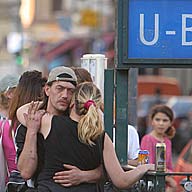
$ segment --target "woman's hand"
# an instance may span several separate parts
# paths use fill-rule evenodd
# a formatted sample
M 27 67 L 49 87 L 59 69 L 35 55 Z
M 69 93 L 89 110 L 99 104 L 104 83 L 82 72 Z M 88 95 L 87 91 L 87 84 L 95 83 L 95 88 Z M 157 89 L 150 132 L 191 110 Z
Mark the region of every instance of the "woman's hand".
M 39 106 L 39 102 L 34 102 L 32 101 L 29 106 L 28 111 L 28 113 L 23 113 L 27 129 L 29 130 L 27 131 L 30 131 L 34 133 L 37 133 L 39 130 L 41 126 L 41 122 L 42 116 L 47 112 L 44 110 L 38 110 Z
M 149 171 L 155 171 L 155 164 L 144 164 L 137 166 L 137 168 L 142 174 L 145 173 Z

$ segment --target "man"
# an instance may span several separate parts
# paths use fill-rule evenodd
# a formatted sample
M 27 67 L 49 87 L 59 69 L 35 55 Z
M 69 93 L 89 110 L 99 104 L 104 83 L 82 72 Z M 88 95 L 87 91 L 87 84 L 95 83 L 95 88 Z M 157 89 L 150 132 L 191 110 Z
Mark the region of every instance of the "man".
M 140 149 L 139 138 L 138 132 L 137 131 L 135 127 L 129 124 L 128 125 L 128 139 L 127 150 L 128 158 L 127 156 L 128 164 L 128 165 L 135 166 L 139 165 L 138 164 L 138 153 Z M 115 127 L 113 130 L 113 143 L 115 147 Z
M 128 124 L 128 164 L 133 166 L 137 166 L 138 164 L 138 153 L 140 149 L 139 140 L 139 136 L 137 131 L 136 128 L 131 125 Z
M 43 145 L 44 139 L 42 135 L 37 132 L 40 126 L 40 121 L 41 120 L 37 119 L 35 124 L 31 125 L 30 123 L 27 127 L 27 129 L 22 126 L 18 129 L 18 132 L 16 137 L 16 141 L 18 149 L 17 153 L 18 155 L 18 168 L 23 178 L 28 179 L 33 176 L 37 176 L 41 169 L 43 165 L 44 157 Z M 50 72 L 47 83 L 45 86 L 45 97 L 42 105 L 40 108 L 46 109 L 46 112 L 51 114 L 58 115 L 68 115 L 68 109 L 72 96 L 72 95 L 77 83 L 77 79 L 75 74 L 73 70 L 64 66 L 55 68 Z M 93 170 L 89 171 L 81 171 L 76 167 L 69 165 L 64 166 L 70 170 L 68 171 L 62 171 L 56 174 L 54 178 L 55 182 L 59 183 L 64 186 L 76 185 L 83 182 L 94 182 L 100 178 L 101 174 L 100 169 Z

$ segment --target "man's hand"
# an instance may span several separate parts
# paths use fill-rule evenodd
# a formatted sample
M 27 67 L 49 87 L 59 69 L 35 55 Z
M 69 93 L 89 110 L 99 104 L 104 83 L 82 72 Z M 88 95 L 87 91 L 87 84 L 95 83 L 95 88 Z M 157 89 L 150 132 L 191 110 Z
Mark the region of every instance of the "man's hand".
M 55 173 L 55 176 L 53 178 L 56 183 L 60 183 L 62 186 L 69 187 L 73 185 L 77 185 L 83 182 L 83 172 L 85 171 L 82 171 L 78 168 L 74 166 L 70 165 L 64 164 L 64 167 L 68 170 Z
M 102 166 L 100 166 L 97 168 L 93 170 L 85 171 L 83 171 L 76 167 L 71 165 L 64 164 L 64 167 L 68 170 L 55 173 L 55 175 L 53 178 L 55 182 L 60 184 L 63 186 L 68 187 L 76 185 L 78 185 L 81 183 L 95 183 L 99 180 L 101 179 L 102 175 Z

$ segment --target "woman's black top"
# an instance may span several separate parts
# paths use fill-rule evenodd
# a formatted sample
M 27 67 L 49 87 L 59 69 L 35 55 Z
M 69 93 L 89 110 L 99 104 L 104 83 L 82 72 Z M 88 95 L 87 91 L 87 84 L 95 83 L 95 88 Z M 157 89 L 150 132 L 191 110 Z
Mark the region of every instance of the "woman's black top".
M 48 187 L 50 191 L 67 191 L 71 188 L 65 188 L 58 185 L 58 189 L 50 189 L 56 187 L 51 184 L 57 185 L 53 181 L 53 177 L 56 172 L 64 170 L 63 164 L 68 164 L 73 165 L 77 167 L 82 170 L 91 170 L 97 168 L 100 164 L 101 160 L 98 143 L 99 139 L 95 140 L 95 145 L 90 146 L 79 141 L 78 136 L 77 127 L 78 123 L 65 116 L 53 116 L 51 125 L 51 129 L 47 137 L 44 142 L 45 151 L 44 166 L 40 173 L 38 177 L 38 185 L 41 186 L 49 185 Z M 90 190 L 86 188 L 86 191 L 95 191 L 95 184 L 80 184 L 79 186 L 73 187 L 69 191 L 76 188 L 78 189 L 74 191 L 80 191 L 80 187 L 90 186 Z

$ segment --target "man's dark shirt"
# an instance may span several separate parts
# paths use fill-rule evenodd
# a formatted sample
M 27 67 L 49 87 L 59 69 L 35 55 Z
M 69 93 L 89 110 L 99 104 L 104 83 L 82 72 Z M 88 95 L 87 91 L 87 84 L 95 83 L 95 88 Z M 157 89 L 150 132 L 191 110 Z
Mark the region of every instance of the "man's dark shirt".
M 37 169 L 33 177 L 33 179 L 35 182 L 38 175 L 42 169 L 44 162 L 44 139 L 42 134 L 40 133 L 38 133 L 37 136 L 37 148 L 38 160 L 38 164 Z M 17 160 L 18 160 L 21 153 L 23 149 L 26 135 L 27 129 L 25 126 L 21 125 L 17 128 L 16 138 L 17 154 Z
M 37 136 L 37 147 L 38 163 L 36 171 L 32 179 L 34 180 L 34 184 L 36 185 L 36 181 L 37 177 L 41 171 L 43 167 L 44 163 L 44 153 L 45 155 L 44 146 L 44 138 L 42 134 L 40 133 L 38 133 Z M 22 151 L 24 146 L 25 140 L 27 129 L 24 125 L 20 125 L 19 127 L 18 125 L 15 141 L 16 141 L 17 151 L 17 160 L 18 160 L 20 155 Z M 65 116 L 69 116 L 69 108 L 68 108 L 63 115 Z

